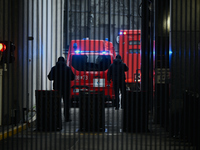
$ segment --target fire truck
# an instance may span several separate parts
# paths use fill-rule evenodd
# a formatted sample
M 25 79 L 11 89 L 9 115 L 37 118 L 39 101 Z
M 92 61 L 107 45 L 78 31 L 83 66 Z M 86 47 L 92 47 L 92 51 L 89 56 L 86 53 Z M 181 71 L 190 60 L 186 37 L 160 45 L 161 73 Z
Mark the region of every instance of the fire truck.
M 71 82 L 71 98 L 72 106 L 78 106 L 79 104 L 79 98 L 78 98 L 81 91 L 94 91 L 98 92 L 99 91 L 104 92 L 105 98 L 105 103 L 111 106 L 113 102 L 112 102 L 115 98 L 113 90 L 113 84 L 107 82 L 107 75 L 108 69 L 111 63 L 112 63 L 116 56 L 115 50 L 111 41 L 110 43 L 107 39 L 103 40 L 94 40 L 87 38 L 84 39 L 80 40 L 72 40 L 69 46 L 68 54 L 67 59 L 67 65 L 71 67 L 72 70 L 75 75 L 75 80 Z
M 139 30 L 120 30 L 119 37 L 119 55 L 121 55 L 123 62 L 129 67 L 129 71 L 127 72 L 126 73 L 126 85 L 128 90 L 140 90 L 141 76 L 141 55 L 140 57 L 141 49 L 141 45 L 140 41 L 141 37 L 141 31 Z

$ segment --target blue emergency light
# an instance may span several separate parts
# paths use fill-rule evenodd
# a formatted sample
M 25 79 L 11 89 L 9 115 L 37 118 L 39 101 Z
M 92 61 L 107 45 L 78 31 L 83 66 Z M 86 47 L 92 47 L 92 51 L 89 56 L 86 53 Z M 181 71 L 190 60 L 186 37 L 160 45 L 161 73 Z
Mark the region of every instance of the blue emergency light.
M 87 51 L 75 50 L 76 55 L 77 54 L 84 53 L 98 53 L 98 51 Z M 103 54 L 108 54 L 110 52 L 108 51 L 103 51 L 99 53 Z
M 103 51 L 102 54 L 107 54 L 107 52 L 105 51 Z
M 78 48 L 77 47 L 77 43 L 74 43 L 73 46 L 74 49 Z
M 169 51 L 169 55 L 171 55 L 173 53 L 171 49 Z
M 75 50 L 75 54 L 76 52 L 77 54 L 82 52 L 79 50 Z

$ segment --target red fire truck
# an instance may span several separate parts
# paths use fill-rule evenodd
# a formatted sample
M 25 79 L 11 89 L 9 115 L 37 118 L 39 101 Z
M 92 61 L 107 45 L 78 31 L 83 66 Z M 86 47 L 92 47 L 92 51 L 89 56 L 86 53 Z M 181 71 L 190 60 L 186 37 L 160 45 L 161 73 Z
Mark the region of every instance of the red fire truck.
M 141 37 L 141 31 L 139 30 L 121 30 L 119 36 L 119 53 L 121 56 L 124 63 L 129 67 L 129 71 L 127 72 L 126 73 L 126 84 L 128 89 L 133 90 L 140 90 L 141 74 L 141 58 L 140 54 L 141 50 L 141 45 L 140 41 Z
M 112 106 L 112 100 L 115 98 L 111 82 L 110 85 L 107 81 L 107 72 L 110 65 L 112 63 L 116 56 L 115 50 L 112 43 L 107 40 L 89 40 L 87 37 L 86 39 L 78 40 L 72 40 L 70 44 L 67 59 L 67 65 L 71 67 L 72 70 L 75 75 L 75 80 L 71 82 L 71 97 L 72 105 L 76 106 L 79 102 L 78 98 L 80 91 L 103 91 L 105 95 L 105 103 L 107 104 L 111 104 Z

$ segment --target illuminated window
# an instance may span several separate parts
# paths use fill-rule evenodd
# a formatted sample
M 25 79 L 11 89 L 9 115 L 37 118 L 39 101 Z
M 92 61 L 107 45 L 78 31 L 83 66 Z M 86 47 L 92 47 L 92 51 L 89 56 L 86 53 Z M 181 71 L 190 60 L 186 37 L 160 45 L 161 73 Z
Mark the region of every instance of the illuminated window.
M 129 41 L 129 45 L 140 45 L 140 41 Z
M 129 49 L 129 53 L 133 54 L 134 53 L 138 53 L 139 54 L 140 53 L 140 49 Z

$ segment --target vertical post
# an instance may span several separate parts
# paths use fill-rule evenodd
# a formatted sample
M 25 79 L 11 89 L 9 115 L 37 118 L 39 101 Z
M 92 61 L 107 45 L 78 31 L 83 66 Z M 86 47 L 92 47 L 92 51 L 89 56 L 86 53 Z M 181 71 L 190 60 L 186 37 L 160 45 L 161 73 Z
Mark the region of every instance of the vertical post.
M 2 124 L 2 84 L 4 83 L 2 83 L 3 69 L 0 69 L 0 127 Z
M 149 65 L 150 67 L 149 62 L 150 58 L 149 57 L 150 52 L 149 39 L 150 34 L 149 29 L 149 10 L 148 6 L 149 2 L 148 0 L 143 0 L 142 3 L 142 21 L 141 38 L 141 74 L 141 104 L 142 104 L 144 108 L 143 112 L 145 115 L 145 119 L 144 117 L 145 122 L 148 122 L 148 118 L 149 100 L 150 100 L 149 97 L 149 80 L 150 82 L 149 76 L 150 78 L 149 69 L 150 71 Z M 147 130 L 147 125 L 145 128 L 146 132 Z
M 149 80 L 148 81 L 149 71 L 148 72 L 149 68 L 148 66 L 149 60 L 149 56 L 148 58 L 149 50 L 148 46 L 149 44 L 149 16 L 148 9 L 149 11 L 148 4 L 148 0 L 143 0 L 142 3 L 142 22 L 141 39 L 142 42 L 141 47 L 142 51 L 141 60 L 141 74 L 142 72 L 141 81 L 142 81 L 141 84 L 141 91 L 144 91 L 148 93 L 147 90 L 148 90 Z
M 131 27 L 131 0 L 128 0 L 128 17 L 127 15 L 128 19 L 128 28 L 130 31 Z
M 64 14 L 64 43 L 63 41 L 64 45 L 64 53 L 66 59 L 67 57 L 68 50 L 69 40 L 69 22 L 68 24 L 69 20 L 68 22 L 69 18 L 69 0 L 65 0 L 65 4 L 64 5 L 65 9 Z
M 197 123 L 197 134 L 196 132 L 197 137 L 196 142 L 197 140 L 197 145 L 196 146 L 198 150 L 200 147 L 200 142 L 199 144 L 200 138 L 200 120 L 198 119 L 196 120 L 198 120 Z M 198 64 L 198 69 L 200 69 L 200 41 L 198 44 L 198 59 L 199 57 L 198 61 L 199 59 Z M 197 109 L 197 113 L 196 118 L 198 118 L 200 117 L 200 109 Z M 200 81 L 199 79 L 198 88 L 197 86 L 198 92 L 199 95 L 200 93 Z M 195 108 L 200 108 L 200 103 L 198 99 L 197 103 L 197 107 Z
M 87 37 L 92 38 L 90 37 L 91 23 L 91 0 L 88 0 L 88 24 Z
M 112 19 L 111 12 L 111 0 L 109 0 L 109 30 L 108 28 L 109 32 L 108 30 L 109 33 L 108 38 L 110 42 L 111 40 L 111 17 Z

